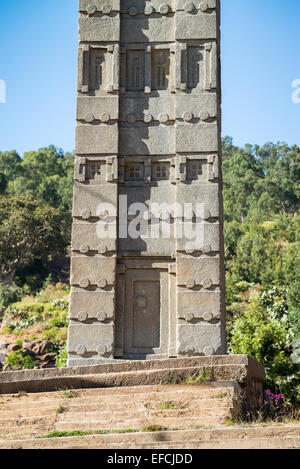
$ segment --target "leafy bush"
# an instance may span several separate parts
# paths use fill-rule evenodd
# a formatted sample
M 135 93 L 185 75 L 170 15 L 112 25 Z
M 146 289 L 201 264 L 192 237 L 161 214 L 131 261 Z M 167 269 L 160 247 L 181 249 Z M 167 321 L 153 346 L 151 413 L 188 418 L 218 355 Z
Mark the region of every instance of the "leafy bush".
M 28 369 L 32 369 L 35 367 L 36 363 L 31 356 L 25 354 L 23 351 L 19 350 L 8 355 L 6 362 L 7 366 L 8 364 L 12 370 Z
M 7 286 L 1 283 L 0 284 L 0 319 L 3 314 L 5 310 L 10 304 L 21 300 L 23 293 L 22 289 L 18 287 L 14 286 Z
M 266 372 L 266 387 L 271 391 L 277 394 L 283 394 L 287 402 L 296 405 L 300 404 L 299 388 L 300 382 L 300 367 L 292 362 L 293 342 L 294 336 L 290 326 L 289 319 L 287 313 L 286 306 L 282 301 L 282 297 L 276 295 L 280 292 L 276 289 L 272 289 L 267 291 L 262 291 L 253 295 L 250 300 L 249 310 L 246 313 L 236 320 L 233 326 L 231 338 L 229 345 L 229 352 L 236 354 L 248 354 L 264 365 Z
M 47 340 L 56 343 L 65 343 L 67 339 L 67 332 L 68 334 L 67 328 L 59 328 L 53 327 L 53 328 L 46 330 L 42 333 L 42 338 L 43 340 Z
M 55 364 L 57 368 L 63 368 L 67 367 L 68 354 L 66 345 L 62 346 L 58 354 L 57 353 Z

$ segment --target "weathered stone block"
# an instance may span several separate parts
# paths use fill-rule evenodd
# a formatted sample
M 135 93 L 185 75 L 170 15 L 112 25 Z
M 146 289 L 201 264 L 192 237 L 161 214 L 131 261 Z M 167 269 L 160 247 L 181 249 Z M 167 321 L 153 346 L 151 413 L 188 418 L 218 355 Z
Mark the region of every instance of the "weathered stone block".
M 78 124 L 76 128 L 76 148 L 75 150 L 77 154 L 113 154 L 118 153 L 118 128 L 117 124 L 108 124 L 93 125 L 87 124 Z
M 180 95 L 176 96 L 176 119 L 181 119 L 185 120 L 187 115 L 186 113 L 190 113 L 191 121 L 194 119 L 198 120 L 199 119 L 204 121 L 209 119 L 214 118 L 218 115 L 218 96 L 214 93 L 202 93 L 197 95 Z
M 114 231 L 114 239 L 107 237 L 108 238 L 103 238 L 105 231 L 99 228 L 99 224 L 95 223 L 90 223 L 86 222 L 84 223 L 74 223 L 72 227 L 72 250 L 81 252 L 83 254 L 87 254 L 92 251 L 95 251 L 102 255 L 111 254 L 115 253 L 117 244 L 116 242 L 117 234 L 117 225 L 115 222 L 113 231 L 111 224 L 110 229 L 106 236 L 111 236 Z
M 97 17 L 81 17 L 79 20 L 79 38 L 81 42 L 108 42 L 119 41 L 120 37 L 120 22 L 119 15 L 114 16 L 103 16 L 99 18 Z
M 115 308 L 115 296 L 113 292 L 89 291 L 75 291 L 73 288 L 70 301 L 70 319 L 82 322 L 92 319 L 102 322 L 110 321 L 114 318 Z
M 202 355 L 209 356 L 218 354 L 220 355 L 224 353 L 224 347 L 222 344 L 222 329 L 220 324 L 214 324 L 204 323 L 202 324 L 179 324 L 177 328 L 178 344 L 177 352 L 179 356 L 186 355 L 190 356 L 195 355 Z
M 152 155 L 150 154 L 163 155 L 174 154 L 175 150 L 174 133 L 174 127 L 170 125 L 169 126 L 167 120 L 165 124 L 150 126 L 146 125 L 119 127 L 120 151 L 120 155 Z
M 216 123 L 209 124 L 197 123 L 176 123 L 176 148 L 178 152 L 218 152 L 218 127 Z
M 105 97 L 91 97 L 79 96 L 77 99 L 77 120 L 85 121 L 90 123 L 94 121 L 99 121 L 103 123 L 106 123 L 112 120 L 117 120 L 119 115 L 119 99 L 117 96 Z
M 113 258 L 107 258 L 79 256 L 73 256 L 71 260 L 71 286 L 78 286 L 84 289 L 88 289 L 90 287 L 96 287 L 102 290 L 115 285 L 116 265 L 116 260 Z
M 138 43 L 153 42 L 159 42 L 164 43 L 170 41 L 174 41 L 175 39 L 173 23 L 174 23 L 174 19 L 172 17 L 169 21 L 165 21 L 162 26 L 162 19 L 158 17 L 148 17 L 133 19 L 129 18 L 124 18 L 122 22 L 121 37 L 121 41 L 124 43 L 129 43 L 134 42 Z
M 217 36 L 216 15 L 212 13 L 207 14 L 205 13 L 199 12 L 196 14 L 190 14 L 182 11 L 176 13 L 175 39 L 178 40 L 205 39 L 215 39 Z
M 192 289 L 198 286 L 208 290 L 212 287 L 220 284 L 220 258 L 217 256 L 214 257 L 188 258 L 177 258 L 177 284 Z
M 135 0 L 133 3 L 132 0 L 122 0 L 121 5 L 121 11 L 124 15 L 128 15 L 134 17 L 137 15 L 142 15 L 149 16 L 152 14 L 159 14 L 164 15 L 173 12 L 175 9 L 175 0 L 169 0 L 165 3 L 160 0 Z M 166 3 L 169 9 L 161 8 L 163 4 L 165 7 Z M 134 10 L 132 8 L 134 4 Z
M 108 0 L 79 0 L 79 12 L 84 12 L 90 14 L 88 15 L 92 15 L 96 13 L 101 13 L 105 15 L 109 15 L 113 12 L 119 12 L 120 10 L 120 0 L 112 0 L 106 1 Z
M 117 187 L 106 184 L 99 186 L 86 186 L 75 181 L 73 208 L 73 217 L 78 217 L 87 220 L 92 218 L 105 219 L 107 216 L 107 210 L 110 217 L 116 216 L 116 211 L 112 209 L 117 207 Z
M 160 122 L 161 115 L 167 115 L 171 122 L 175 120 L 175 97 L 164 98 L 164 99 L 154 97 L 150 99 L 148 98 L 144 98 L 120 97 L 120 121 L 127 122 L 131 119 L 135 119 L 137 123 L 138 122 L 149 124 L 156 122 Z
M 76 354 L 82 357 L 88 356 L 91 354 L 100 356 L 98 358 L 109 356 L 113 353 L 114 333 L 114 326 L 110 324 L 100 324 L 96 323 L 88 324 L 76 324 L 71 323 L 70 328 L 70 337 L 68 345 L 68 350 L 70 354 Z
M 221 313 L 222 312 L 221 295 L 220 291 L 181 291 L 177 293 L 178 309 L 178 317 L 186 320 L 187 321 L 193 321 L 199 319 L 209 322 L 214 319 L 220 319 Z
M 199 219 L 208 220 L 212 218 L 219 218 L 220 212 L 220 188 L 219 184 L 215 183 L 209 183 L 207 184 L 181 184 L 177 185 L 176 190 L 176 200 L 178 203 L 183 205 L 185 203 L 193 204 L 194 215 L 197 215 Z M 198 205 L 198 215 L 197 212 L 197 203 Z
M 220 227 L 218 223 L 209 223 L 200 221 L 197 223 L 192 222 L 188 223 L 177 223 L 177 232 L 182 236 L 177 239 L 177 250 L 191 255 L 199 252 L 206 254 L 215 253 L 220 251 Z

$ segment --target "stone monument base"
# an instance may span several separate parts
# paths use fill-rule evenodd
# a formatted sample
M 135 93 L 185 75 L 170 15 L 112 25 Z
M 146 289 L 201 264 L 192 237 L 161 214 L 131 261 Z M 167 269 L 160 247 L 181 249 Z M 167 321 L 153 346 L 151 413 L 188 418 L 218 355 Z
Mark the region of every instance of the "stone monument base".
M 190 377 L 199 378 L 198 382 L 236 382 L 241 388 L 241 399 L 244 409 L 253 410 L 261 407 L 263 400 L 263 382 L 265 375 L 263 366 L 247 355 L 227 355 L 223 356 L 200 357 L 173 359 L 145 361 L 123 361 L 99 365 L 58 369 L 28 370 L 13 372 L 0 372 L 0 394 L 12 394 L 22 392 L 32 393 L 56 391 L 63 389 L 78 389 L 131 386 L 184 383 Z

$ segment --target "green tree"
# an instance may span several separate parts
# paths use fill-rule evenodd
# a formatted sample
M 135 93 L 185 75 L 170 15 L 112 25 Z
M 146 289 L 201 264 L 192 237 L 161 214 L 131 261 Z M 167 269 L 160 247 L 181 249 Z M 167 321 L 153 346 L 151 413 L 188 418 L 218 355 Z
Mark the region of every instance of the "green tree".
M 34 259 L 41 259 L 46 262 L 50 256 L 59 255 L 65 248 L 68 241 L 62 228 L 62 216 L 58 210 L 45 204 L 37 199 L 10 197 L 1 196 L 0 201 L 0 282 L 7 284 L 12 283 L 18 268 Z
M 29 196 L 40 199 L 49 205 L 69 215 L 71 210 L 73 183 L 74 154 L 66 153 L 53 146 L 50 146 L 39 150 L 25 153 L 21 161 L 18 166 L 18 171 L 16 177 L 10 177 L 7 192 L 9 195 L 18 196 Z

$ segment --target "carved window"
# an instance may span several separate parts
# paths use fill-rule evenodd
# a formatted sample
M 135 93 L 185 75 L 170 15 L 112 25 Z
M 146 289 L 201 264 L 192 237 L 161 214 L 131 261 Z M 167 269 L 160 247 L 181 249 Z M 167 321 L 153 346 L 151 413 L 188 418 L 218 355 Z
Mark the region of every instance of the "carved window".
M 189 47 L 188 50 L 188 82 L 187 84 L 188 88 L 195 88 L 199 87 L 201 80 L 202 74 L 203 58 L 203 54 L 200 48 L 198 47 Z
M 139 181 L 144 179 L 144 164 L 142 163 L 127 163 L 125 167 L 125 179 L 129 181 Z
M 170 63 L 169 50 L 154 50 L 152 54 L 152 90 L 163 90 L 168 89 L 169 78 L 170 68 Z
M 86 178 L 89 180 L 91 180 L 100 179 L 102 175 L 103 177 L 103 173 L 105 169 L 105 163 L 101 162 L 89 162 L 87 163 L 86 172 Z
M 153 163 L 152 168 L 152 179 L 157 181 L 162 180 L 169 180 L 170 174 L 170 168 L 168 163 Z
M 145 73 L 145 56 L 144 51 L 136 51 L 129 50 L 127 53 L 127 68 L 126 87 L 128 91 L 144 91 Z
M 204 160 L 189 160 L 188 163 L 187 174 L 188 180 L 196 180 L 201 179 L 205 176 L 204 171 L 206 163 L 206 161 Z
M 94 49 L 91 51 L 90 76 L 90 88 L 93 90 L 102 90 L 104 85 L 105 63 L 105 49 Z

